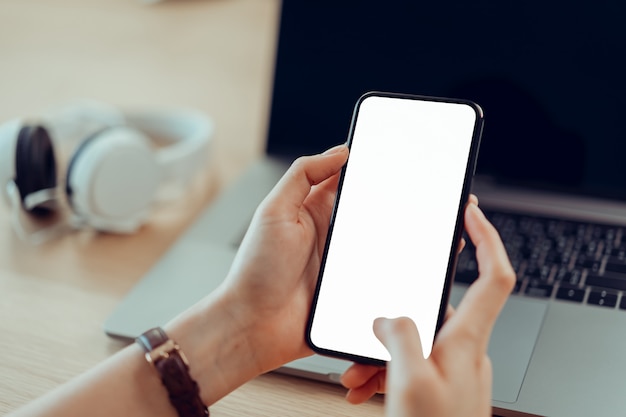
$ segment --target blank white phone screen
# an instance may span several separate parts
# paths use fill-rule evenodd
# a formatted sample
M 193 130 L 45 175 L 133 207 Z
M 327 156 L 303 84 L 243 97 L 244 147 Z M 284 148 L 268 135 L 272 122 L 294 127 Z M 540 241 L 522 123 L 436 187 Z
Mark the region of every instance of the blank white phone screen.
M 424 356 L 429 357 L 432 348 L 448 263 L 452 248 L 454 231 L 477 114 L 468 104 L 374 96 L 362 100 L 354 129 L 350 153 L 336 214 L 310 333 L 311 342 L 319 348 L 388 361 L 391 356 L 374 335 L 372 327 L 375 317 L 410 316 L 419 329 Z

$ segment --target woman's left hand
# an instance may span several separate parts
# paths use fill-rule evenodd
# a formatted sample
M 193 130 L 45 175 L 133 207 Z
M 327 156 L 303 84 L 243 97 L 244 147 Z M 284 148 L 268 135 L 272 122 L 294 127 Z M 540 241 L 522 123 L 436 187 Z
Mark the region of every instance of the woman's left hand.
M 260 205 L 256 212 L 224 285 L 225 291 L 235 298 L 230 304 L 235 311 L 233 315 L 249 329 L 250 343 L 257 348 L 259 372 L 265 372 L 291 361 L 312 354 L 304 339 L 306 323 L 316 283 L 337 188 L 339 173 L 348 156 L 348 146 L 339 145 L 322 154 L 298 158 L 273 190 Z

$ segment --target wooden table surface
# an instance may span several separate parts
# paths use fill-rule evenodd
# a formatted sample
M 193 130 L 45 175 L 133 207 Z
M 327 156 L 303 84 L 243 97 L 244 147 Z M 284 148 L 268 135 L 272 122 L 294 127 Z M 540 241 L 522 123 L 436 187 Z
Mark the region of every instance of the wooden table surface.
M 40 246 L 33 246 L 19 240 L 11 230 L 10 209 L 0 203 L 0 395 L 0 414 L 5 414 L 98 363 L 125 345 L 109 338 L 102 332 L 102 323 L 126 293 L 211 200 L 262 152 L 267 119 L 279 0 L 172 0 L 150 6 L 135 0 L 0 0 L 0 123 L 14 117 L 36 118 L 47 110 L 77 98 L 95 99 L 127 109 L 140 109 L 147 106 L 182 106 L 198 108 L 212 117 L 217 128 L 207 165 L 180 200 L 155 208 L 147 225 L 134 235 L 124 236 L 79 232 Z M 314 416 L 327 415 L 376 416 L 384 414 L 380 397 L 360 407 L 346 404 L 342 387 L 270 373 L 253 380 L 212 407 L 214 416 Z

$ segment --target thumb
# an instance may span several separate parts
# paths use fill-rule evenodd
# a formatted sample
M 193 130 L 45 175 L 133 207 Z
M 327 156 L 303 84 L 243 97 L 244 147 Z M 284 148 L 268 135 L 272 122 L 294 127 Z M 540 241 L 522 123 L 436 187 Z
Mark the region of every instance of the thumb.
M 403 368 L 417 366 L 422 362 L 425 361 L 422 348 L 421 341 L 416 325 L 409 317 L 400 317 L 395 319 L 379 318 L 374 321 L 374 332 L 376 336 L 386 348 L 389 352 L 391 356 L 391 368 Z
M 278 201 L 289 206 L 299 208 L 309 194 L 312 187 L 324 181 L 339 172 L 347 160 L 349 151 L 345 144 L 332 148 L 321 154 L 311 156 L 301 157 L 294 161 L 289 169 L 270 193 L 268 197 L 269 201 L 274 202 Z

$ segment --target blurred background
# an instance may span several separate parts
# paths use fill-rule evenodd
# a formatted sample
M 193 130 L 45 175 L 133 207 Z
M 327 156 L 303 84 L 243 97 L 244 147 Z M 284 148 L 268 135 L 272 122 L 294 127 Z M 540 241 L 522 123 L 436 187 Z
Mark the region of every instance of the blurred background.
M 76 98 L 96 99 L 124 108 L 140 109 L 146 106 L 183 106 L 197 108 L 207 113 L 216 123 L 217 131 L 215 139 L 219 143 L 211 160 L 221 182 L 228 181 L 261 150 L 260 136 L 265 130 L 266 107 L 271 75 L 277 8 L 276 0 L 173 0 L 151 3 L 137 0 L 0 0 L 0 92 L 0 122 L 14 117 L 37 116 L 44 110 Z M 227 167 L 219 162 L 229 160 Z

